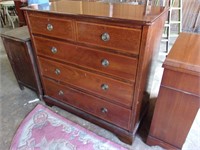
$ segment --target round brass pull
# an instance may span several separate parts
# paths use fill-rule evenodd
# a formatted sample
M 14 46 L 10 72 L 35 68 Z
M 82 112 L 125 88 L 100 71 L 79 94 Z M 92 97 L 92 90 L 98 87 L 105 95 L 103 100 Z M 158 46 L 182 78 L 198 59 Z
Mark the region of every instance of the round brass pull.
M 110 35 L 108 33 L 104 33 L 101 35 L 101 39 L 106 42 L 107 41 L 111 40 L 110 39 Z
M 62 96 L 60 95 L 64 95 L 64 93 L 61 89 L 58 94 L 58 95 Z
M 53 25 L 51 24 L 47 24 L 47 29 L 48 31 L 52 31 L 53 29 Z
M 105 107 L 101 108 L 101 112 L 103 113 L 107 113 L 108 112 L 107 108 L 103 108 Z
M 55 74 L 59 75 L 61 72 L 59 69 L 55 69 Z
M 110 87 L 106 84 L 102 84 L 101 87 L 102 90 L 107 91 L 109 88 Z
M 57 48 L 56 47 L 52 47 L 51 50 L 51 51 L 53 54 L 57 53 Z
M 101 62 L 102 66 L 107 67 L 109 66 L 109 61 L 106 59 L 102 59 Z

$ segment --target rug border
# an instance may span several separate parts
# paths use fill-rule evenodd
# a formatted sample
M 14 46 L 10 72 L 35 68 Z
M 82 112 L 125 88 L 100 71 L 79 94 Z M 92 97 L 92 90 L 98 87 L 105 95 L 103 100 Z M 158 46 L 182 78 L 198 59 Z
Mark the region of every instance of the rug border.
M 15 132 L 10 145 L 10 150 L 14 146 L 12 145 L 16 145 L 16 142 L 17 144 L 19 140 L 18 140 L 20 135 L 20 131 L 23 126 L 20 125 L 24 124 L 27 120 L 31 119 L 28 117 L 31 116 L 37 111 L 35 110 L 42 109 L 43 109 L 52 115 L 53 115 L 59 119 L 63 120 L 71 125 L 72 125 L 77 128 L 77 126 L 81 130 L 85 132 L 89 132 L 92 136 L 98 137 L 100 141 L 106 142 L 110 144 L 115 147 L 126 150 L 128 148 L 123 147 L 123 146 L 108 139 L 97 134 L 90 130 L 85 128 L 79 124 L 72 121 L 67 118 L 66 118 L 60 114 L 57 113 L 50 108 L 47 107 L 49 106 L 39 103 L 25 116 L 25 117 L 21 122 Z M 14 143 L 12 142 L 17 141 Z

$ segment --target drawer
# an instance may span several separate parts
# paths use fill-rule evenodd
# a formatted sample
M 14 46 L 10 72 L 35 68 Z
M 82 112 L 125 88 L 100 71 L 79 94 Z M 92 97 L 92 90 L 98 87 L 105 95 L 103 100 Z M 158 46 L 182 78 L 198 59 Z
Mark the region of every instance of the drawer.
M 46 17 L 32 15 L 31 14 L 29 18 L 30 24 L 30 28 L 32 33 L 35 34 L 40 34 L 48 36 L 70 40 L 74 40 L 74 35 L 73 31 L 72 22 L 71 20 L 61 19 L 50 17 L 46 16 Z
M 82 22 L 78 22 L 76 23 L 77 29 L 77 40 L 80 42 L 87 43 L 107 48 L 116 49 L 122 51 L 128 52 L 134 54 L 139 54 L 140 41 L 141 37 L 141 29 L 134 29 L 122 27 L 118 27 L 106 25 L 102 25 L 90 23 Z
M 135 80 L 137 65 L 137 59 L 124 56 L 122 56 L 114 54 L 83 47 L 78 46 L 62 42 L 34 36 L 34 38 L 35 44 L 37 48 L 36 50 L 38 55 L 39 55 L 66 62 L 81 66 L 95 70 L 100 71 L 106 74 L 110 74 L 110 75 L 125 79 L 126 80 L 131 80 L 133 83 Z
M 129 124 L 131 111 L 130 110 L 108 102 L 96 97 L 87 94 L 68 87 L 59 84 L 53 81 L 51 81 L 45 78 L 43 78 L 44 88 L 45 95 L 47 95 L 51 97 L 59 100 L 75 107 L 102 119 L 103 119 L 113 124 L 121 127 L 125 129 L 129 129 L 128 124 Z
M 161 84 L 165 86 L 170 87 L 175 89 L 180 90 L 184 92 L 195 94 L 195 95 L 200 96 L 200 77 L 191 74 L 180 72 L 175 71 L 165 68 L 163 76 L 163 79 Z
M 42 75 L 56 80 L 59 81 L 64 82 L 71 85 L 93 93 L 99 95 L 99 96 L 107 98 L 116 103 L 118 103 L 127 107 L 131 107 L 132 103 L 133 96 L 133 92 L 132 87 L 133 85 L 122 82 L 96 74 L 89 72 L 73 67 L 56 62 L 48 60 L 43 58 L 39 58 L 40 67 Z

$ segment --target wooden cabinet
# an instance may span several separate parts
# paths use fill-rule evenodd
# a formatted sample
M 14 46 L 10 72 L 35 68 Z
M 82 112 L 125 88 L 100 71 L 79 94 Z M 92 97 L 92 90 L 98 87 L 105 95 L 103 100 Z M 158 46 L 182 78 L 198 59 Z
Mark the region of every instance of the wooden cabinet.
M 38 71 L 36 65 L 35 59 L 33 53 L 30 37 L 27 26 L 17 28 L 6 32 L 0 35 L 3 41 L 4 46 L 12 68 L 18 83 L 22 90 L 24 85 L 25 86 L 35 91 L 36 91 L 39 96 L 42 95 L 41 88 L 41 83 L 40 83 Z
M 147 78 L 152 58 L 155 54 L 160 41 L 163 27 L 167 14 L 167 9 L 163 7 L 153 7 L 149 14 L 145 14 L 147 7 L 140 5 L 134 5 L 115 3 L 109 3 L 82 1 L 70 1 L 60 0 L 62 1 L 52 2 L 48 11 L 43 11 L 39 5 L 39 10 L 27 8 L 23 9 L 27 18 L 28 24 L 36 55 L 44 90 L 44 101 L 50 105 L 56 105 L 63 108 L 111 131 L 117 135 L 123 142 L 131 143 L 140 121 L 140 115 L 142 111 L 141 106 L 143 102 L 144 93 L 147 83 Z M 65 9 L 69 4 L 70 8 Z
M 28 5 L 25 1 L 24 3 L 22 2 L 14 0 L 16 1 L 14 1 L 15 5 L 15 6 L 19 20 L 19 26 L 23 26 L 26 25 L 25 17 L 22 10 L 21 11 L 21 7 L 24 7 Z
M 196 34 L 185 33 L 181 33 L 171 50 L 164 63 L 164 72 L 158 97 L 156 104 L 150 131 L 148 138 L 147 143 L 151 145 L 159 145 L 165 148 L 170 149 L 181 149 L 184 143 L 200 105 L 200 58 L 200 35 Z

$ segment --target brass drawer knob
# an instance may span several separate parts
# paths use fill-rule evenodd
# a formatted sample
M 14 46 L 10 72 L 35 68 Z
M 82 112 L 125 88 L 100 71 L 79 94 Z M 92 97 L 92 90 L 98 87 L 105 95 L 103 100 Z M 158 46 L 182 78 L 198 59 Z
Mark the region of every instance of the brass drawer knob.
M 109 88 L 110 87 L 106 84 L 102 84 L 101 87 L 102 90 L 107 91 Z
M 55 69 L 55 74 L 59 75 L 61 72 L 59 69 Z
M 101 35 L 101 39 L 106 42 L 110 40 L 110 35 L 108 33 L 104 33 Z
M 59 95 L 61 96 L 65 94 L 64 93 L 61 89 L 58 94 Z
M 51 50 L 51 51 L 53 54 L 57 53 L 57 48 L 56 47 L 52 47 Z
M 102 66 L 107 67 L 109 66 L 109 61 L 106 59 L 102 59 L 101 62 Z
M 47 24 L 47 29 L 48 31 L 52 31 L 53 29 L 53 25 L 51 24 Z
M 107 113 L 108 112 L 107 108 L 103 107 L 102 109 L 101 107 L 101 112 L 103 113 Z

